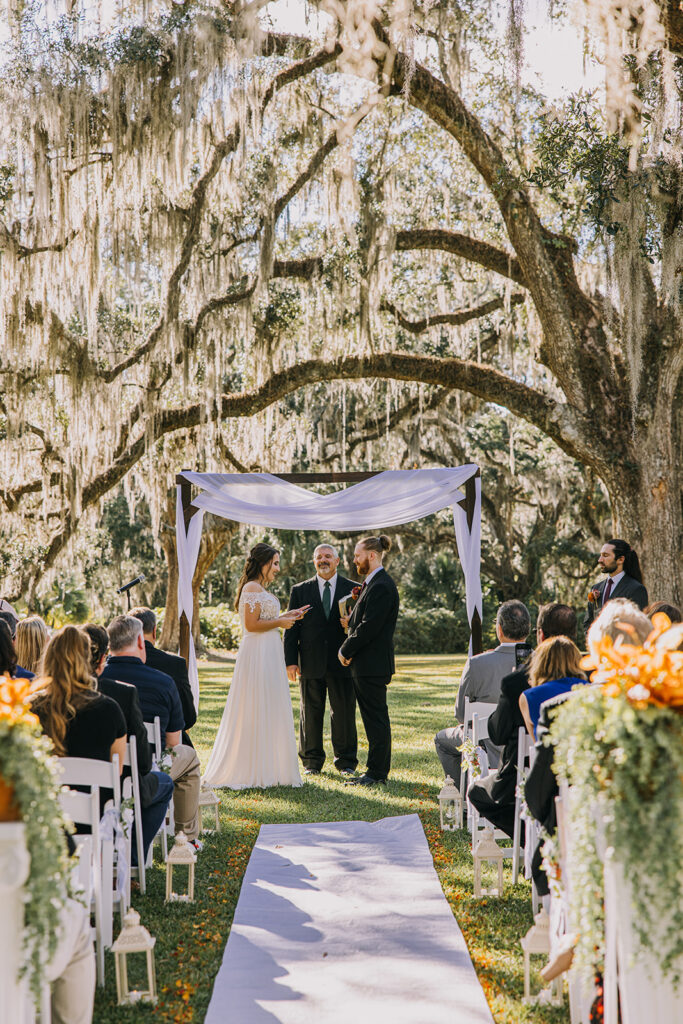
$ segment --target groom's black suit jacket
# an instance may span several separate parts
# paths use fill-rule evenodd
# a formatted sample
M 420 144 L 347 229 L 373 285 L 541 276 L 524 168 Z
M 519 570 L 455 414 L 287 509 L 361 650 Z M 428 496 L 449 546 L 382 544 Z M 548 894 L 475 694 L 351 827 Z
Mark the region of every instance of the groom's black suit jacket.
M 632 601 L 642 610 L 648 605 L 648 593 L 644 585 L 627 574 L 625 574 L 611 593 L 608 599 L 625 598 Z M 589 602 L 583 624 L 586 631 L 602 610 L 602 594 L 607 582 L 607 578 L 594 585 L 593 590 L 599 591 L 599 599 L 595 602 Z
M 295 585 L 291 591 L 288 608 L 296 608 L 311 604 L 311 609 L 285 632 L 284 647 L 285 661 L 288 666 L 299 664 L 302 677 L 308 679 L 321 679 L 329 671 L 339 676 L 350 677 L 350 668 L 342 666 L 338 659 L 338 652 L 346 636 L 340 622 L 338 600 L 348 595 L 356 584 L 337 573 L 335 590 L 331 597 L 330 618 L 326 619 L 323 608 L 317 575 L 310 579 Z
M 341 652 L 344 657 L 352 659 L 351 669 L 354 677 L 390 677 L 395 672 L 393 637 L 399 610 L 399 593 L 393 580 L 382 567 L 376 573 L 362 592 L 350 616 L 348 635 L 341 647 Z

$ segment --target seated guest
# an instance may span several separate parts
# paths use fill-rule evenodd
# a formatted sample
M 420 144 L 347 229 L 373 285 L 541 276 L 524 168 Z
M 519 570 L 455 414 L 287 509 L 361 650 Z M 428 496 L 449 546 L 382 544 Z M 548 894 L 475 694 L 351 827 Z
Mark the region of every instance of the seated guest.
M 683 619 L 683 615 L 681 611 L 678 607 L 663 601 L 658 601 L 650 604 L 644 610 L 644 614 L 651 620 L 656 613 L 661 613 L 666 614 L 672 624 L 680 623 Z
M 34 615 L 21 620 L 17 623 L 15 639 L 15 647 L 19 664 L 32 673 L 36 673 L 41 656 L 49 637 L 47 626 L 40 616 Z
M 500 768 L 496 772 L 474 782 L 468 790 L 468 798 L 479 813 L 493 825 L 512 837 L 514 826 L 515 800 L 517 781 L 517 762 L 518 730 L 525 725 L 519 706 L 519 697 L 529 686 L 529 663 L 504 677 L 501 684 L 501 696 L 497 708 L 488 719 L 489 738 L 494 744 L 504 747 Z M 536 632 L 538 644 L 553 636 L 564 636 L 574 640 L 576 636 L 577 622 L 575 611 L 567 605 L 553 603 L 541 607 L 538 614 Z
M 199 813 L 200 765 L 195 749 L 181 744 L 181 733 L 184 726 L 184 720 L 176 686 L 168 675 L 146 665 L 146 653 L 141 620 L 129 615 L 115 617 L 107 629 L 111 654 L 100 677 L 130 683 L 136 686 L 143 718 L 147 722 L 153 722 L 157 715 L 160 720 L 162 737 L 173 752 L 170 774 L 175 785 L 174 796 L 174 812 L 176 831 L 182 830 L 198 851 L 203 847 L 199 839 Z
M 123 714 L 115 701 L 97 692 L 90 662 L 90 649 L 88 635 L 77 626 L 67 625 L 54 634 L 45 646 L 39 674 L 44 678 L 45 686 L 32 701 L 31 710 L 38 716 L 44 733 L 50 737 L 57 755 L 111 761 L 117 753 L 122 771 L 126 739 L 126 727 Z
M 99 691 L 117 702 L 124 715 L 128 737 L 135 735 L 137 752 L 140 798 L 142 806 L 141 818 L 144 856 L 164 820 L 174 787 L 172 779 L 165 772 L 152 770 L 152 754 L 139 702 L 137 689 L 133 685 L 102 677 L 109 645 L 108 634 L 103 627 L 90 623 L 83 627 L 89 638 L 92 670 L 98 681 Z M 135 841 L 135 821 L 132 849 L 132 864 L 137 867 L 137 847 Z
M 5 615 L 0 618 L 0 675 L 8 674 L 12 678 L 21 678 L 34 679 L 34 673 L 18 665 L 18 660 L 13 638 L 13 633 Z
M 529 667 L 529 688 L 520 695 L 519 700 L 520 711 L 531 737 L 535 739 L 535 730 L 538 723 L 540 708 L 544 701 L 571 690 L 574 685 L 587 683 L 586 677 L 580 666 L 581 654 L 575 643 L 567 637 L 560 636 L 550 638 L 539 645 L 531 659 Z
M 458 748 L 463 744 L 463 728 L 466 697 L 473 701 L 497 703 L 500 696 L 502 679 L 525 661 L 531 653 L 531 647 L 525 642 L 530 630 L 530 619 L 528 611 L 521 601 L 512 600 L 504 603 L 498 609 L 496 620 L 496 632 L 500 645 L 493 650 L 468 658 L 463 670 L 455 710 L 455 717 L 459 725 L 441 730 L 435 737 L 436 751 L 446 775 L 451 777 L 457 786 L 460 781 L 461 753 Z M 500 754 L 499 748 L 485 739 L 484 744 L 492 767 L 497 767 Z
M 188 674 L 187 663 L 183 657 L 165 652 L 156 647 L 157 623 L 155 612 L 146 607 L 138 607 L 131 610 L 130 614 L 142 622 L 147 665 L 169 675 L 175 683 L 181 703 L 185 725 L 182 735 L 182 744 L 193 746 L 188 731 L 196 722 L 197 714 Z
M 610 637 L 614 644 L 624 643 L 638 646 L 642 646 L 652 631 L 652 623 L 646 614 L 633 602 L 627 599 L 617 599 L 610 602 L 602 611 L 589 630 L 587 636 L 588 652 L 596 662 L 599 655 L 598 649 L 600 641 L 605 637 Z
M 76 898 L 68 897 L 60 912 L 56 938 L 56 947 L 51 958 L 45 965 L 45 979 L 50 986 L 50 1013 L 51 1024 L 92 1024 L 96 979 L 96 964 L 89 910 Z M 68 833 L 65 837 L 69 856 L 73 856 L 77 847 Z

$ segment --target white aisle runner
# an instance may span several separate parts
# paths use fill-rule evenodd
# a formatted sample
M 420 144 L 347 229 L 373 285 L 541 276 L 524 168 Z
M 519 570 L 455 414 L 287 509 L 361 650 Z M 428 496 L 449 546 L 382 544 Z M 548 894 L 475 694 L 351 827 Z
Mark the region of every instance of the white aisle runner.
M 418 815 L 408 815 L 370 823 L 361 821 L 262 826 L 248 865 L 223 959 L 204 1024 L 494 1024 L 459 928 L 440 886 Z

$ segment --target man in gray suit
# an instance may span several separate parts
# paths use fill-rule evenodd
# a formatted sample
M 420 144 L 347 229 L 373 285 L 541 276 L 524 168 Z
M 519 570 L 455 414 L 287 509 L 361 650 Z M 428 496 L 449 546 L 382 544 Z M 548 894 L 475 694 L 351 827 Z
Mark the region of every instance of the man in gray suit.
M 455 716 L 459 725 L 440 730 L 435 737 L 436 751 L 445 773 L 451 777 L 457 786 L 460 781 L 461 754 L 457 748 L 463 744 L 463 727 L 466 697 L 470 700 L 497 704 L 500 696 L 502 679 L 521 665 L 530 656 L 532 649 L 526 642 L 531 626 L 528 610 L 521 601 L 513 600 L 503 603 L 498 610 L 496 620 L 496 632 L 500 645 L 490 651 L 468 658 L 463 670 L 455 708 Z M 491 767 L 496 768 L 499 760 L 499 749 L 489 742 L 485 741 Z

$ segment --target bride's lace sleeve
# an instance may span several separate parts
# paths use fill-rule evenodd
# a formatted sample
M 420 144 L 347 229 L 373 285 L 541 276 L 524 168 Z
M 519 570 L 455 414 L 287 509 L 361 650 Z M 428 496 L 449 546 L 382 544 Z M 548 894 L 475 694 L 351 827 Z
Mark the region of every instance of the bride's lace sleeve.
M 245 592 L 243 590 L 240 600 L 249 606 L 251 612 L 254 612 L 257 605 L 263 605 L 263 594 L 257 591 Z

